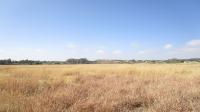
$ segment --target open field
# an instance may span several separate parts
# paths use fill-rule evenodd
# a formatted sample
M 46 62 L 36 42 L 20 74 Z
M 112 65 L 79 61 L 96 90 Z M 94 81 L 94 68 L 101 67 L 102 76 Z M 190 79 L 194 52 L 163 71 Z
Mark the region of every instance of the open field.
M 15 65 L 7 66 L 0 66 L 0 112 L 132 112 L 130 111 L 139 112 L 146 111 L 147 112 L 187 112 L 191 111 L 196 112 L 200 112 L 200 64 L 112 64 L 99 64 L 94 65 L 91 64 L 87 65 L 32 65 L 34 66 L 27 65 L 19 66 Z

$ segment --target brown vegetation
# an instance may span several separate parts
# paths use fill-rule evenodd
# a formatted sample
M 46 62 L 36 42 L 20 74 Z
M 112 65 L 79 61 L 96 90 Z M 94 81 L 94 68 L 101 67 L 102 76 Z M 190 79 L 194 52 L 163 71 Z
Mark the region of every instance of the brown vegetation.
M 152 112 L 167 112 L 171 111 L 176 112 L 186 112 L 191 111 L 196 112 L 200 111 L 200 64 L 136 64 L 130 65 L 124 64 L 114 65 L 109 64 L 105 65 L 52 65 L 22 66 L 0 66 L 0 112 L 67 112 L 133 112 L 139 112 L 143 111 Z

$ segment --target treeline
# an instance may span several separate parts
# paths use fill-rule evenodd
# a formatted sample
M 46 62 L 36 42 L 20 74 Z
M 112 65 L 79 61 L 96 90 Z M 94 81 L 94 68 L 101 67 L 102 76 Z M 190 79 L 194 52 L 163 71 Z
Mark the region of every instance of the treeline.
M 41 61 L 37 60 L 39 61 L 31 60 L 27 60 L 29 59 L 17 61 L 16 60 L 6 59 L 0 60 L 0 65 L 32 65 L 47 64 L 92 64 L 93 62 L 94 61 L 89 61 L 89 60 L 85 58 L 76 59 L 70 58 L 72 59 L 69 59 L 65 61 Z
M 65 61 L 67 62 L 64 63 L 69 64 L 89 64 L 93 63 L 93 61 L 89 61 L 87 58 L 83 58 L 77 59 L 71 58 Z
M 31 65 L 48 64 L 126 64 L 143 63 L 200 63 L 200 58 L 183 59 L 176 59 L 160 60 L 133 60 L 135 59 L 131 60 L 99 60 L 91 61 L 86 58 L 74 59 L 76 58 L 71 58 L 64 61 L 43 61 L 27 60 L 29 59 L 17 61 L 9 59 L 0 60 L 0 65 Z
M 31 60 L 27 60 L 29 59 L 17 61 L 9 59 L 3 59 L 5 60 L 0 60 L 0 65 L 32 65 L 47 64 L 64 64 L 64 62 L 62 61 L 43 61 Z

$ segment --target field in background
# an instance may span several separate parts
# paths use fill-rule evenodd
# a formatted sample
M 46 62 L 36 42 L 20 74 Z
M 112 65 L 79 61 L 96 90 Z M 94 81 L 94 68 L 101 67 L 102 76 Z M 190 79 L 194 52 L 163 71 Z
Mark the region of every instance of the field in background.
M 146 111 L 149 112 L 167 112 L 171 111 L 176 112 L 186 112 L 191 111 L 196 112 L 200 112 L 200 64 L 112 64 L 96 64 L 94 65 L 91 64 L 87 65 L 32 65 L 34 66 L 24 65 L 19 66 L 15 65 L 7 66 L 0 66 L 0 112 L 69 112 L 67 111 L 76 112 L 132 112 L 130 111 L 138 112 Z

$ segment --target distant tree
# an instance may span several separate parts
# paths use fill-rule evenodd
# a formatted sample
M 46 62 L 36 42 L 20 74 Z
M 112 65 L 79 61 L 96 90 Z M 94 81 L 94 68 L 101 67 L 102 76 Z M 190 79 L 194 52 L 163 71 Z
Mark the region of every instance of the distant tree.
M 12 63 L 11 59 L 6 59 L 4 60 L 0 60 L 0 64 L 3 65 L 11 65 Z
M 66 61 L 68 64 L 89 64 L 91 62 L 86 59 L 88 58 L 83 58 L 77 59 L 71 58 Z
M 79 63 L 82 64 L 89 64 L 89 60 L 88 62 L 87 58 L 81 58 L 80 60 L 79 58 Z

